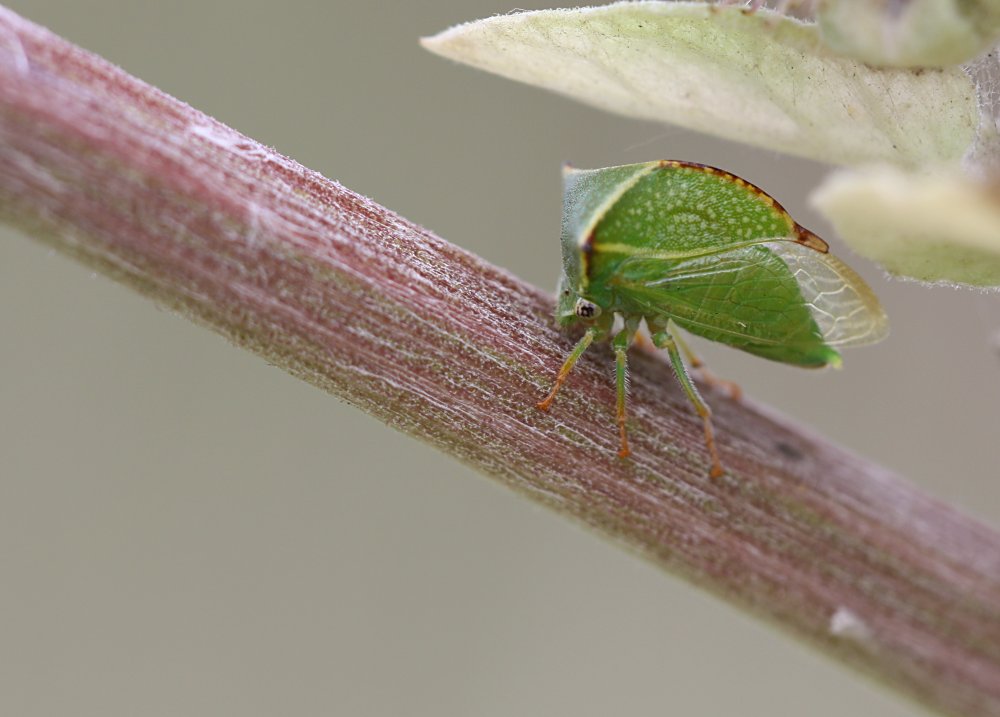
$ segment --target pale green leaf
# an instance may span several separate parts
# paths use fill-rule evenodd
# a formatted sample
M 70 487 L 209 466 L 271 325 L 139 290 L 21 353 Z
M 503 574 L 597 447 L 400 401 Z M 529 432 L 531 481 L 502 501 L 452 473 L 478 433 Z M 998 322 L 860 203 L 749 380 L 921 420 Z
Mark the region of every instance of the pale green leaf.
M 995 189 L 958 173 L 915 174 L 888 167 L 842 170 L 832 175 L 813 193 L 812 202 L 831 222 L 842 238 L 857 252 L 879 263 L 890 273 L 932 283 L 963 284 L 978 287 L 1000 287 L 1000 198 Z
M 1000 4 L 995 0 L 911 0 L 901 3 L 896 0 L 834 0 L 820 4 L 817 20 L 824 40 L 836 51 L 870 64 L 903 67 L 941 67 L 970 61 L 994 45 L 1000 30 Z
M 529 12 L 494 17 L 462 25 L 423 40 L 424 47 L 443 56 L 514 79 L 557 91 L 601 108 L 638 118 L 658 120 L 769 148 L 831 162 L 848 164 L 880 160 L 909 165 L 960 160 L 973 142 L 979 119 L 973 82 L 959 69 L 915 71 L 900 69 L 875 69 L 836 55 L 822 43 L 815 26 L 763 10 L 748 15 L 736 7 L 715 7 L 693 2 L 627 2 L 591 8 Z

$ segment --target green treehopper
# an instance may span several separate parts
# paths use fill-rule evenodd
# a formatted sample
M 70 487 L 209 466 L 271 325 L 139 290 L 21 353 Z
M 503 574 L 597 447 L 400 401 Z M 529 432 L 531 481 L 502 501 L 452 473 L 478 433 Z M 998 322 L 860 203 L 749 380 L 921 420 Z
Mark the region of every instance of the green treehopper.
M 584 324 L 587 329 L 558 372 L 552 391 L 537 407 L 546 411 L 579 357 L 593 341 L 611 337 L 616 363 L 617 413 L 621 458 L 630 456 L 626 429 L 627 351 L 644 319 L 655 346 L 666 350 L 676 377 L 703 422 L 713 478 L 724 473 L 712 433 L 711 412 L 689 376 L 681 351 L 695 368 L 701 365 L 679 336 L 678 328 L 769 359 L 804 367 L 840 366 L 839 348 L 875 342 L 887 335 L 887 319 L 874 293 L 854 271 L 830 254 L 826 242 L 794 221 L 779 203 L 759 188 L 734 175 L 712 167 L 680 161 L 661 161 L 590 170 L 565 169 L 562 235 L 563 268 L 555 316 L 562 325 Z

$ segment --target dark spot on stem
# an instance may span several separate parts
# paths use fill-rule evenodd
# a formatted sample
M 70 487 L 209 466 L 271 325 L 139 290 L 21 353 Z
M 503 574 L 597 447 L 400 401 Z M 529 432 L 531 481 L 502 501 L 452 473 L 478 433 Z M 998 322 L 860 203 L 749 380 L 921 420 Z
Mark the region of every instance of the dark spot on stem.
M 798 461 L 804 459 L 804 454 L 797 447 L 779 440 L 775 445 L 775 448 L 785 457 L 792 460 Z

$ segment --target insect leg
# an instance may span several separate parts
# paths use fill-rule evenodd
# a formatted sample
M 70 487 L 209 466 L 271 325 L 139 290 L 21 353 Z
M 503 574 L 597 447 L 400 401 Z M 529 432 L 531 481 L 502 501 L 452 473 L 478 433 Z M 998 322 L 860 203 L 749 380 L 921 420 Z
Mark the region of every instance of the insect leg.
M 547 411 L 554 399 L 559 389 L 571 371 L 576 362 L 594 340 L 603 330 L 597 326 L 592 326 L 586 332 L 574 348 L 563 364 L 558 373 L 553 388 L 547 397 L 542 401 L 537 404 L 537 408 L 543 411 Z
M 667 324 L 667 330 L 676 342 L 681 352 L 692 370 L 697 371 L 698 378 L 706 384 L 710 386 L 724 389 L 728 391 L 732 400 L 739 401 L 742 397 L 742 389 L 737 383 L 716 376 L 692 350 L 684 339 L 676 324 L 670 319 Z
M 627 328 L 623 328 L 613 339 L 613 348 L 616 360 L 617 420 L 619 428 L 620 440 L 619 458 L 627 458 L 630 454 L 625 423 L 626 415 L 626 399 L 628 387 L 627 362 L 627 352 L 633 333 Z
M 712 464 L 710 478 L 718 478 L 724 473 L 715 444 L 713 427 L 711 421 L 711 410 L 701 397 L 696 387 L 691 380 L 674 339 L 667 331 L 657 331 L 652 337 L 654 345 L 667 351 L 675 375 L 696 411 L 703 421 L 706 445 L 710 455 Z

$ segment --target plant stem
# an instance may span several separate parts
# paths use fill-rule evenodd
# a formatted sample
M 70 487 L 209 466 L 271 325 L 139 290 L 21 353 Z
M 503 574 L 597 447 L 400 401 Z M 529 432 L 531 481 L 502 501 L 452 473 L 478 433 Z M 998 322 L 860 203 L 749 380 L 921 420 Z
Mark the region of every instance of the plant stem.
M 712 396 L 720 451 L 729 474 L 711 482 L 700 424 L 661 361 L 640 351 L 634 356 L 630 428 L 633 458 L 618 460 L 607 348 L 583 358 L 549 414 L 536 409 L 572 342 L 552 325 L 550 297 L 368 200 L 282 156 L 0 7 L 0 216 L 72 256 L 204 324 L 272 362 L 614 540 L 928 705 L 948 714 L 1000 715 L 1000 536 L 888 473 L 752 403 Z

